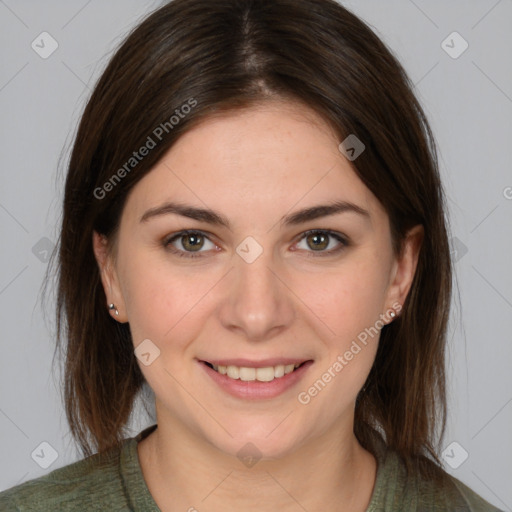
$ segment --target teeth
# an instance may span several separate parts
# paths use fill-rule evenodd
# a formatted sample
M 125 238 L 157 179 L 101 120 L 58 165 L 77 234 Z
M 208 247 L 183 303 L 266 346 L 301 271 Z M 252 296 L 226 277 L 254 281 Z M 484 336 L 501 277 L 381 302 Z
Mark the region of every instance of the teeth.
M 239 379 L 240 369 L 239 367 L 232 366 L 228 366 L 227 369 L 227 376 L 233 379 Z
M 294 371 L 301 363 L 296 364 L 282 365 L 278 365 L 274 367 L 255 368 L 231 366 L 220 366 L 212 365 L 215 370 L 222 375 L 226 375 L 230 378 L 235 380 L 250 381 L 270 382 L 276 378 L 280 378 Z
M 257 380 L 263 382 L 269 382 L 275 379 L 275 372 L 274 367 L 266 367 L 264 368 L 259 368 L 255 370 L 255 380 Z
M 239 379 L 243 381 L 252 381 L 256 380 L 256 369 L 254 368 L 240 367 L 241 368 L 237 369 L 239 375 Z M 229 366 L 228 369 L 229 371 Z
M 274 377 L 277 378 L 283 377 L 285 373 L 285 369 L 284 365 L 279 365 L 274 367 Z
M 284 368 L 284 373 L 286 374 L 290 373 L 295 369 L 295 365 L 291 364 L 289 365 L 285 365 Z

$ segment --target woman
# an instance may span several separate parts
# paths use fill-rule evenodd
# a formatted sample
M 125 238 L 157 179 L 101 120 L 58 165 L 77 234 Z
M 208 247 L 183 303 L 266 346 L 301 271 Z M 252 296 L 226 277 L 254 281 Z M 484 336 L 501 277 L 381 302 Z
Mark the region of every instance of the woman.
M 86 459 L 0 494 L 1 509 L 74 510 L 350 510 L 497 510 L 464 485 L 444 472 L 437 455 L 446 413 L 444 351 L 451 292 L 451 268 L 443 196 L 430 129 L 402 68 L 382 43 L 362 22 L 332 0 L 174 0 L 148 17 L 124 42 L 99 80 L 82 117 L 69 164 L 60 244 L 58 317 L 60 348 L 66 351 L 65 394 L 68 421 Z M 147 383 L 155 395 L 156 422 L 133 439 L 123 439 L 135 398 Z

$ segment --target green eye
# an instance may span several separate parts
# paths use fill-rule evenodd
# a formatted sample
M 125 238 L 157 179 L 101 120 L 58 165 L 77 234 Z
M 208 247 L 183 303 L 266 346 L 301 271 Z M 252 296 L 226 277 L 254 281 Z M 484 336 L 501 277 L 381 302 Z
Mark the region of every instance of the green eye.
M 294 250 L 299 249 L 306 252 L 307 256 L 328 256 L 336 254 L 342 251 L 351 244 L 342 234 L 333 232 L 326 230 L 312 230 L 302 234 Z M 190 258 L 206 256 L 209 251 L 218 249 L 215 243 L 213 243 L 207 235 L 201 232 L 195 231 L 183 231 L 173 235 L 164 242 L 164 247 L 171 252 L 181 257 L 186 257 Z
M 314 250 L 324 250 L 329 244 L 329 237 L 324 234 L 320 233 L 315 233 L 307 235 L 306 240 L 309 247 Z
M 303 234 L 297 246 L 298 249 L 305 250 L 311 256 L 324 256 L 332 255 L 341 251 L 350 245 L 347 239 L 340 234 L 334 232 L 323 230 L 312 230 Z M 305 246 L 301 245 L 305 241 Z
M 190 251 L 195 252 L 199 251 L 204 245 L 204 237 L 200 234 L 193 233 L 195 234 L 186 234 L 182 235 L 180 242 L 186 251 Z
M 164 244 L 165 248 L 181 257 L 191 257 L 189 258 L 205 256 L 203 253 L 216 248 L 216 245 L 203 233 L 195 231 L 184 231 L 174 235 L 165 241 Z

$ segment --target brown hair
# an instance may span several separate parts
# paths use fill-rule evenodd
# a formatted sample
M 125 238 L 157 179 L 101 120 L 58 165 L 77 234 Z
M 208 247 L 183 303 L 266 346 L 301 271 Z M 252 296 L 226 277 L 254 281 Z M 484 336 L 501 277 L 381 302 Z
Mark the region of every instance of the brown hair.
M 425 233 L 414 280 L 400 317 L 383 328 L 374 365 L 356 403 L 354 431 L 362 446 L 374 453 L 374 433 L 380 430 L 388 446 L 399 453 L 409 469 L 434 478 L 439 473 L 436 442 L 444 434 L 446 409 L 444 361 L 445 339 L 450 304 L 452 273 L 442 190 L 432 134 L 405 72 L 387 48 L 364 23 L 333 0 L 174 0 L 148 16 L 127 38 L 110 61 L 95 88 L 83 113 L 71 154 L 66 183 L 58 268 L 57 348 L 65 349 L 65 407 L 71 431 L 86 456 L 118 445 L 144 379 L 135 357 L 128 324 L 119 324 L 109 315 L 92 246 L 93 229 L 114 240 L 127 194 L 148 173 L 181 135 L 211 114 L 249 106 L 270 98 L 291 98 L 317 111 L 336 131 L 341 141 L 352 133 L 365 143 L 366 150 L 353 164 L 354 171 L 379 200 L 389 215 L 395 252 L 399 255 L 407 230 L 421 223 Z M 134 151 L 146 144 L 150 136 L 156 144 L 146 156 L 126 167 Z

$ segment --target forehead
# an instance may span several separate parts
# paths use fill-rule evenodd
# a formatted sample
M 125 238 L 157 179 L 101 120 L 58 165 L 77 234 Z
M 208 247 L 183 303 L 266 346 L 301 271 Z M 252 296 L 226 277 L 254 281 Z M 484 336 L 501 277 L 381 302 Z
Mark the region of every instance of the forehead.
M 377 199 L 358 177 L 350 163 L 338 150 L 340 141 L 329 125 L 313 111 L 302 105 L 288 102 L 272 102 L 241 110 L 232 111 L 205 119 L 178 139 L 157 165 L 135 186 L 127 201 L 127 210 L 136 214 L 166 201 L 175 199 L 224 212 L 227 217 L 239 218 L 249 211 L 254 220 L 279 216 L 297 206 L 304 207 L 328 201 L 344 200 L 357 203 L 374 215 L 385 213 Z

